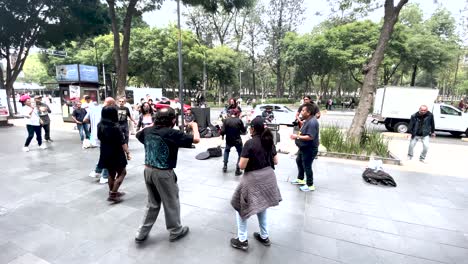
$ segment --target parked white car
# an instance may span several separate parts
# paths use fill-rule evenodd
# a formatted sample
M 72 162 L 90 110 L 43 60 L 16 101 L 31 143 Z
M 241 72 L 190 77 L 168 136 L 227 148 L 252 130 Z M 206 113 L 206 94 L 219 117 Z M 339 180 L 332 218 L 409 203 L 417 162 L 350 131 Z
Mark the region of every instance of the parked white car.
M 278 104 L 260 104 L 255 107 L 255 108 L 251 110 L 250 114 L 247 119 L 247 122 L 249 122 L 257 116 L 259 115 L 261 116 L 263 112 L 266 108 L 268 106 L 272 107 L 273 111 L 274 118 L 272 122 L 272 123 L 276 124 L 292 126 L 293 121 L 294 123 L 296 111 L 291 110 L 291 109 L 284 105 Z

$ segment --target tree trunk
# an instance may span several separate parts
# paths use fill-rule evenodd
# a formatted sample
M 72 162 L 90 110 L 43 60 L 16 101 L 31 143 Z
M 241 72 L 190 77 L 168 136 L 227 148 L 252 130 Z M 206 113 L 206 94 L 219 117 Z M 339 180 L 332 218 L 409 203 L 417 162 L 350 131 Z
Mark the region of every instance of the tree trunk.
M 415 85 L 415 81 L 417 73 L 417 69 L 418 69 L 417 63 L 416 62 L 413 66 L 412 76 L 411 78 L 411 82 L 410 86 L 414 87 Z
M 279 58 L 276 65 L 276 75 L 277 79 L 276 88 L 276 94 L 277 98 L 283 97 L 282 96 L 282 84 L 283 84 L 281 68 L 281 61 Z
M 370 109 L 373 103 L 374 94 L 377 84 L 377 79 L 378 69 L 384 57 L 384 53 L 393 32 L 394 26 L 398 19 L 398 16 L 401 9 L 409 0 L 400 0 L 397 6 L 394 6 L 394 0 L 385 0 L 385 10 L 384 21 L 377 46 L 368 65 L 364 67 L 363 72 L 365 74 L 362 88 L 360 92 L 360 100 L 350 128 L 348 132 L 349 137 L 360 139 L 365 126 Z
M 127 77 L 129 66 L 128 59 L 130 42 L 131 26 L 132 19 L 136 12 L 136 8 L 135 7 L 138 1 L 139 0 L 130 0 L 126 9 L 125 17 L 123 23 L 123 37 L 122 44 L 120 44 L 120 34 L 118 24 L 118 20 L 116 16 L 115 9 L 115 0 L 107 0 L 109 7 L 109 13 L 111 18 L 112 24 L 112 30 L 114 37 L 114 55 L 115 65 L 117 77 L 117 92 L 116 90 L 117 96 L 125 96 L 125 90 L 127 81 Z

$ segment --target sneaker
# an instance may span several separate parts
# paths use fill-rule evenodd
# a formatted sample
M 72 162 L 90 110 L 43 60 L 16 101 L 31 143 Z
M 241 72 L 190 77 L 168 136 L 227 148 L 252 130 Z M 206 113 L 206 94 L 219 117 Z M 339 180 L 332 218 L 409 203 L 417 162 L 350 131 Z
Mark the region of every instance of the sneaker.
M 412 156 L 407 156 L 407 160 L 412 160 Z
M 47 139 L 46 142 L 50 143 L 55 142 L 51 139 Z
M 425 164 L 427 162 L 423 159 L 418 160 L 420 161 L 420 162 Z
M 238 167 L 235 172 L 235 175 L 238 176 L 242 175 L 242 172 Z
M 184 237 L 188 234 L 189 230 L 189 227 L 185 226 L 183 228 L 182 226 L 182 231 L 178 234 L 174 235 L 170 235 L 170 239 L 169 237 L 170 242 L 174 242 Z
M 23 146 L 22 151 L 26 152 L 29 152 L 30 151 L 29 147 L 24 147 Z
M 271 240 L 270 242 L 269 238 L 263 239 L 260 234 L 261 233 L 255 232 L 254 233 L 254 237 L 257 241 L 261 242 L 264 246 L 270 246 L 271 244 Z
M 222 169 L 224 173 L 227 172 L 227 164 L 224 164 L 223 169 Z
M 139 231 L 135 237 L 135 242 L 138 243 L 142 243 L 148 238 L 148 234 L 144 235 L 142 235 Z
M 300 190 L 304 192 L 315 191 L 315 187 L 314 185 L 310 186 L 304 185 L 298 188 L 300 189 Z
M 304 180 L 298 179 L 294 179 L 296 180 L 291 181 L 291 184 L 298 185 L 305 185 L 306 183 L 306 181 Z
M 41 144 L 43 145 L 39 146 L 39 148 L 45 150 L 43 149 L 47 149 L 47 146 L 45 144 Z
M 100 177 L 100 173 L 96 173 L 95 171 L 91 171 L 88 176 L 94 178 L 99 178 Z
M 101 177 L 99 181 L 100 184 L 107 184 L 108 182 L 108 178 L 105 178 Z
M 246 250 L 248 249 L 248 240 L 247 240 L 243 242 L 242 242 L 237 238 L 232 238 L 230 242 L 231 242 L 231 246 L 237 249 Z

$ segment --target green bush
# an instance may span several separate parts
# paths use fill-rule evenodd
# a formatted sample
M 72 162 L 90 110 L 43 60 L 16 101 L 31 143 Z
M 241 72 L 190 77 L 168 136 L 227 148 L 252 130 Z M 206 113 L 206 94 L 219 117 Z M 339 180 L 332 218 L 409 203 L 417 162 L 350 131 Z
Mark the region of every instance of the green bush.
M 360 140 L 347 137 L 341 128 L 337 125 L 333 125 L 322 128 L 320 132 L 320 143 L 330 152 L 334 152 L 352 154 L 357 154 L 359 155 L 364 154 L 369 156 L 374 155 L 381 157 L 389 157 L 388 150 L 388 140 L 385 140 L 381 134 L 376 131 L 365 129 Z

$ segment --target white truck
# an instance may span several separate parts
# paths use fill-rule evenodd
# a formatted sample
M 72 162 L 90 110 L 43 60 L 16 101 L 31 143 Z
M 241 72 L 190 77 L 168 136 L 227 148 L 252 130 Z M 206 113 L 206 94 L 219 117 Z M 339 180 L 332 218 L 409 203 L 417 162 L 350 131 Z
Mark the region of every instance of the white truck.
M 377 123 L 384 124 L 387 130 L 392 132 L 407 133 L 411 115 L 417 112 L 421 105 L 426 105 L 434 116 L 435 130 L 440 131 L 448 132 L 455 136 L 459 136 L 463 134 L 468 135 L 468 115 L 457 108 L 443 103 L 435 103 L 438 96 L 439 90 L 437 89 L 417 87 L 400 87 L 391 86 L 377 89 L 374 101 L 372 118 L 374 118 L 373 123 Z

